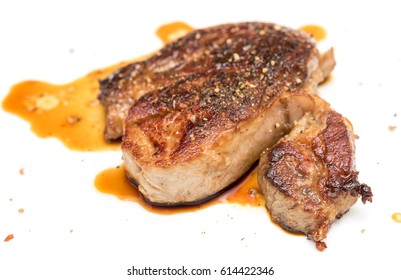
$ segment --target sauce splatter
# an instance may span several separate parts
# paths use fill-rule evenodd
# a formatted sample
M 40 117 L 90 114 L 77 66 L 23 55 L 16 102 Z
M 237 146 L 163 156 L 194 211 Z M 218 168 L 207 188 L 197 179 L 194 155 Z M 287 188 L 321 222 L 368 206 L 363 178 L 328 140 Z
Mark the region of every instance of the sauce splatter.
M 398 223 L 401 223 L 401 213 L 397 212 L 393 214 L 391 215 L 393 216 L 391 216 L 393 220 L 394 221 Z
M 14 235 L 13 234 L 9 234 L 4 240 L 4 242 L 7 242 L 13 239 L 14 237 Z
M 178 22 L 174 22 L 160 26 L 156 31 L 156 35 L 166 44 L 179 38 L 185 35 L 189 32 L 194 30 L 194 28 L 190 26 L 186 23 L 185 22 L 177 21 Z
M 312 25 L 305 25 L 299 28 L 301 30 L 309 34 L 318 42 L 323 40 L 326 38 L 327 34 L 326 30 L 320 26 L 310 24 Z

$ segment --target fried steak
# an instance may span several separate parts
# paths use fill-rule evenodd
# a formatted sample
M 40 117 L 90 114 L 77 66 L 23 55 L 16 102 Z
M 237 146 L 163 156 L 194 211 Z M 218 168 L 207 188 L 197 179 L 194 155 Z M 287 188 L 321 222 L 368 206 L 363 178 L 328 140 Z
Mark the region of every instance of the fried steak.
M 167 74 L 155 73 L 156 81 L 164 76 L 177 78 L 148 92 L 133 102 L 126 119 L 122 147 L 123 155 L 128 177 L 138 185 L 140 191 L 150 203 L 171 205 L 193 203 L 202 201 L 224 189 L 244 174 L 259 157 L 262 151 L 273 144 L 290 131 L 294 120 L 299 119 L 306 112 L 315 107 L 313 98 L 307 93 L 315 91 L 317 84 L 324 79 L 323 72 L 319 66 L 319 54 L 311 37 L 305 33 L 272 24 L 260 23 L 241 23 L 224 25 L 196 31 L 168 45 L 148 61 L 163 60 L 165 65 L 174 65 L 173 70 L 167 66 L 162 69 Z M 194 52 L 202 54 L 185 56 L 191 46 L 196 46 Z M 182 57 L 179 64 L 175 61 L 177 56 Z M 110 80 L 116 79 L 119 74 L 114 74 Z M 172 59 L 171 63 L 166 63 L 166 57 Z M 136 65 L 149 64 L 149 62 L 140 62 Z M 133 69 L 138 67 L 132 65 L 125 67 Z M 129 79 L 126 83 L 133 84 Z
M 350 209 L 360 195 L 365 203 L 373 198 L 369 187 L 358 182 L 354 162 L 354 136 L 351 124 L 343 117 L 330 108 L 329 104 L 316 95 L 317 87 L 331 72 L 335 63 L 332 49 L 321 56 L 312 37 L 304 32 L 269 23 L 247 22 L 235 24 L 227 24 L 196 30 L 181 38 L 168 44 L 148 59 L 127 65 L 100 82 L 99 99 L 106 109 L 107 119 L 105 138 L 110 141 L 122 137 L 122 150 L 127 176 L 150 203 L 158 205 L 178 205 L 199 203 L 219 193 L 239 178 L 262 156 L 259 166 L 259 182 L 266 199 L 266 205 L 276 222 L 287 229 L 304 233 L 317 242 L 325 238 L 330 223 Z

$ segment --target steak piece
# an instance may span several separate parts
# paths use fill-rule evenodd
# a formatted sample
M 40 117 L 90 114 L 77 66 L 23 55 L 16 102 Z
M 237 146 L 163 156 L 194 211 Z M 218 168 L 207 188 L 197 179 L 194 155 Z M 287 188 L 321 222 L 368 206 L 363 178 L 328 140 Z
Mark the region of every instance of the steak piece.
M 370 187 L 358 182 L 354 159 L 355 151 L 354 142 L 355 136 L 350 122 L 338 113 L 329 108 L 327 104 L 318 106 L 315 111 L 306 113 L 297 123 L 291 132 L 262 154 L 259 164 L 258 182 L 266 200 L 266 205 L 271 214 L 273 220 L 289 231 L 300 232 L 317 242 L 317 246 L 321 246 L 320 242 L 326 237 L 330 225 L 348 211 L 360 196 L 363 202 L 372 201 L 372 193 Z
M 122 98 L 122 103 L 133 101 L 126 120 L 122 145 L 124 162 L 129 179 L 138 185 L 139 190 L 150 203 L 161 205 L 191 204 L 200 202 L 214 195 L 234 182 L 258 160 L 262 151 L 271 146 L 291 130 L 295 121 L 301 118 L 305 113 L 317 107 L 316 99 L 312 93 L 334 66 L 332 52 L 327 53 L 322 63 L 314 42 L 308 34 L 273 24 L 251 22 L 253 23 L 228 24 L 196 31 L 168 45 L 148 60 L 128 66 L 101 83 L 102 91 L 100 98 L 108 107 L 108 124 L 114 123 L 111 106 L 119 106 L 118 95 Z M 149 85 L 145 86 L 147 93 L 136 99 L 133 89 L 139 82 L 135 78 L 139 75 L 149 79 Z
M 219 72 L 238 72 L 239 76 L 245 81 L 249 75 L 255 78 L 262 78 L 272 87 L 276 80 L 284 83 L 278 87 L 286 87 L 285 83 L 294 83 L 302 86 L 311 73 L 316 70 L 317 54 L 314 43 L 305 33 L 273 24 L 253 22 L 249 23 L 228 24 L 196 30 L 181 38 L 168 44 L 154 55 L 145 60 L 133 63 L 121 68 L 107 78 L 100 81 L 100 90 L 99 99 L 106 109 L 106 125 L 104 136 L 106 140 L 120 139 L 123 134 L 124 122 L 130 108 L 140 97 L 149 92 L 189 80 L 196 80 L 200 73 L 203 73 L 205 78 L 214 76 Z M 332 50 L 322 60 L 322 70 L 326 75 L 331 72 L 334 65 Z M 313 81 L 314 85 L 323 78 L 317 76 Z M 310 58 L 311 62 L 308 69 L 307 63 Z M 321 76 L 321 72 L 314 73 Z

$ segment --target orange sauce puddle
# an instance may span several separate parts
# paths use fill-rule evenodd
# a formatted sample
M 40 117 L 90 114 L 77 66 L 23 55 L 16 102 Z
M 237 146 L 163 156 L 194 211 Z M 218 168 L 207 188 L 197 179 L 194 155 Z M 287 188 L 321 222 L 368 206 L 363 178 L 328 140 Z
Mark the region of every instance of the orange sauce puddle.
M 397 213 L 395 213 L 391 216 L 394 222 L 401 223 L 401 213 L 395 212 Z
M 118 149 L 119 145 L 107 143 L 103 137 L 103 132 L 105 125 L 105 114 L 104 109 L 97 100 L 97 95 L 99 92 L 98 80 L 106 77 L 118 68 L 127 63 L 120 63 L 100 70 L 94 71 L 70 83 L 62 85 L 56 85 L 45 82 L 37 81 L 25 81 L 17 84 L 12 87 L 9 93 L 3 101 L 2 105 L 4 110 L 17 115 L 30 123 L 32 131 L 38 136 L 43 138 L 50 137 L 56 137 L 67 147 L 73 150 L 86 151 L 90 151 L 110 149 Z
M 309 25 L 305 25 L 299 28 L 301 30 L 309 34 L 314 37 L 314 39 L 318 42 L 323 40 L 326 38 L 327 34 L 326 30 L 320 26 L 311 24 Z

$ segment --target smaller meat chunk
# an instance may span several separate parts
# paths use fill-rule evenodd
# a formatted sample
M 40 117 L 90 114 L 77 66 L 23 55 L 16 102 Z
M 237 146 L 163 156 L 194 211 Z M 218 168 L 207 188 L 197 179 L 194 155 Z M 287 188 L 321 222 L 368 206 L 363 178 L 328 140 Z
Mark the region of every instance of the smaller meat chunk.
M 259 164 L 258 181 L 266 200 L 266 205 L 271 214 L 273 221 L 288 231 L 303 233 L 316 242 L 317 248 L 321 247 L 322 241 L 327 235 L 330 225 L 348 211 L 360 196 L 363 202 L 372 201 L 372 193 L 369 186 L 359 183 L 355 166 L 354 156 L 355 152 L 353 128 L 349 121 L 333 110 L 324 106 L 316 110 L 316 112 L 307 113 L 297 122 L 292 131 L 271 148 L 266 150 L 262 155 Z

